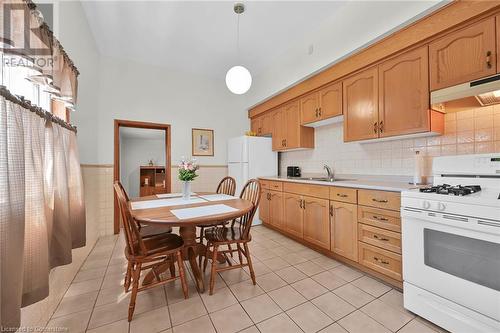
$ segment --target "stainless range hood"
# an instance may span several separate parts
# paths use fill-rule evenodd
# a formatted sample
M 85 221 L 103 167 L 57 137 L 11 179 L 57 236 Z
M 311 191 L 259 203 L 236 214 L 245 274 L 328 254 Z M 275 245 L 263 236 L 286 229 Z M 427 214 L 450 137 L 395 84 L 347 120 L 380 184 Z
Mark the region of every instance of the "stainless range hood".
M 434 110 L 442 112 L 454 112 L 468 109 L 497 104 L 500 104 L 500 75 L 496 75 L 466 83 L 438 90 L 431 92 L 431 106 Z

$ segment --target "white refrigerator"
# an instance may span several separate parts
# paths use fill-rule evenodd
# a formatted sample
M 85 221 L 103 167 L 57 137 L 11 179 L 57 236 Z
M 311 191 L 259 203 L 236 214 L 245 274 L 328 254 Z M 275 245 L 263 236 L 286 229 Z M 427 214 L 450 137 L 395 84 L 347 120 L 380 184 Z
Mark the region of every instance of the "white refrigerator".
M 228 175 L 236 179 L 236 195 L 239 195 L 244 185 L 249 179 L 267 176 L 276 176 L 278 173 L 278 159 L 277 152 L 272 152 L 272 138 L 262 137 L 242 136 L 228 139 Z M 261 222 L 258 217 L 257 211 L 253 224 L 260 224 Z

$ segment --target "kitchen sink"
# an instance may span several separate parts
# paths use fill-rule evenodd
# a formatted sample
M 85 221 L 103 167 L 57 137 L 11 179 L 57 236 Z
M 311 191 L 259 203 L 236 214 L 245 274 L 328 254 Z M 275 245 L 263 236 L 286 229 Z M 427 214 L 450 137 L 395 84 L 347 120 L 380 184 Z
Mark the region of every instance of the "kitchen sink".
M 349 181 L 354 179 L 335 178 L 332 180 L 326 177 L 297 177 L 293 179 L 304 180 L 317 181 L 328 182 L 345 181 Z

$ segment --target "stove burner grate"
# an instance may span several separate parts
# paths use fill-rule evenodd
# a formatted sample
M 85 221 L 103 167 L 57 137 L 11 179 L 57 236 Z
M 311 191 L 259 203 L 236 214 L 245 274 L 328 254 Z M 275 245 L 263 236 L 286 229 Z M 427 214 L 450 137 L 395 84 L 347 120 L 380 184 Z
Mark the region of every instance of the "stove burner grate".
M 463 196 L 467 195 L 481 191 L 481 185 L 466 185 L 468 186 L 457 185 L 453 186 L 448 184 L 439 185 L 423 188 L 420 189 L 420 192 L 429 193 L 434 193 L 448 195 Z

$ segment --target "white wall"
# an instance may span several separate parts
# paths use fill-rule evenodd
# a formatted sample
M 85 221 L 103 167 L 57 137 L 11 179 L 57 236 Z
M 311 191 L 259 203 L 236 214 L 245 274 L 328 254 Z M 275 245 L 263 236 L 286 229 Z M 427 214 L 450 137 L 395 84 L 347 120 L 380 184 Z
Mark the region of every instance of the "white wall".
M 125 189 L 130 197 L 139 197 L 140 166 L 148 165 L 149 160 L 152 159 L 156 166 L 166 166 L 165 153 L 165 138 L 137 138 L 122 136 L 120 138 L 120 179 Z

